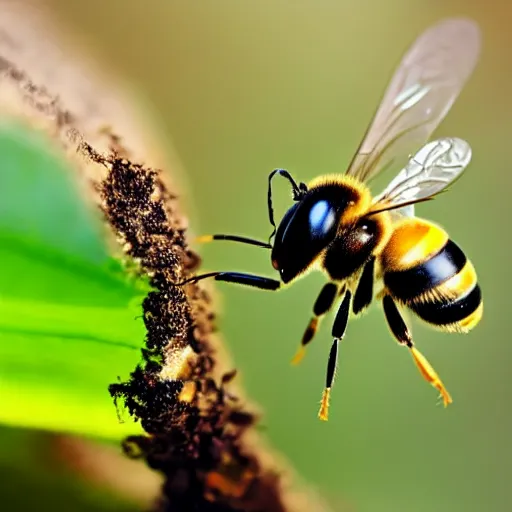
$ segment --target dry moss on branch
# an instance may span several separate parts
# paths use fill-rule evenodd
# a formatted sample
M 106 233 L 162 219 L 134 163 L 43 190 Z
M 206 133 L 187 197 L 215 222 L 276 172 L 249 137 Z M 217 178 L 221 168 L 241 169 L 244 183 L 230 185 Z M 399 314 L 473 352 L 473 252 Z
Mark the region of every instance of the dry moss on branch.
M 107 167 L 107 177 L 99 186 L 103 209 L 110 224 L 115 230 L 127 254 L 140 264 L 141 271 L 147 274 L 154 289 L 145 299 L 142 306 L 147 333 L 143 364 L 133 372 L 128 382 L 110 386 L 113 397 L 123 399 L 131 414 L 140 419 L 149 436 L 132 437 L 125 442 L 126 452 L 145 457 L 150 466 L 166 474 L 164 509 L 173 510 L 216 510 L 283 511 L 278 473 L 264 468 L 253 451 L 244 446 L 243 435 L 254 423 L 255 418 L 228 388 L 236 372 L 225 373 L 220 379 L 215 378 L 216 353 L 208 339 L 211 328 L 212 315 L 208 310 L 208 297 L 195 285 L 189 285 L 187 291 L 173 284 L 197 266 L 198 258 L 187 249 L 184 230 L 177 221 L 171 198 L 156 172 L 117 156 L 104 157 L 96 153 L 90 146 L 84 145 L 84 153 L 94 161 Z M 192 303 L 196 303 L 196 316 L 192 315 Z

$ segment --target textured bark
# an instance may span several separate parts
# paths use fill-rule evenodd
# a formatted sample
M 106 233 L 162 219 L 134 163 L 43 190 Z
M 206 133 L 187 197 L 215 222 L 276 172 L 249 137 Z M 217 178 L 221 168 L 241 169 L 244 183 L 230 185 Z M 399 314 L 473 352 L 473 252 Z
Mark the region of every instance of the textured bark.
M 327 509 L 320 499 L 309 492 L 294 490 L 291 484 L 292 470 L 269 450 L 254 428 L 257 417 L 236 385 L 236 374 L 214 329 L 214 314 L 210 297 L 199 285 L 175 286 L 199 265 L 199 257 L 186 245 L 187 221 L 179 208 L 177 188 L 169 178 L 177 168 L 177 161 L 163 156 L 148 124 L 134 114 L 130 98 L 122 93 L 122 87 L 105 84 L 97 70 L 74 49 L 73 54 L 62 58 L 62 48 L 69 49 L 69 44 L 58 44 L 40 14 L 3 0 L 0 5 L 0 109 L 46 131 L 73 162 L 86 197 L 100 207 L 106 220 L 106 235 L 114 250 L 135 262 L 138 271 L 148 276 L 153 287 L 142 305 L 147 334 L 143 351 L 144 362 L 134 370 L 128 382 L 112 384 L 109 390 L 119 406 L 125 406 L 141 423 L 147 435 L 128 438 L 123 445 L 128 456 L 144 458 L 150 467 L 164 475 L 164 487 L 154 509 L 178 511 L 319 511 Z

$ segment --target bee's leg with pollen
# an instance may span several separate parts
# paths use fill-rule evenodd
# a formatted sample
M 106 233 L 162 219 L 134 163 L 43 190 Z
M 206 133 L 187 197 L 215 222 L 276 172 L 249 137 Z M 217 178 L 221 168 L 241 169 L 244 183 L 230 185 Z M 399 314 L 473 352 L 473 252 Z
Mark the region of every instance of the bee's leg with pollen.
M 298 364 L 304 356 L 305 352 L 305 348 L 308 343 L 312 341 L 317 331 L 321 319 L 332 307 L 338 295 L 339 286 L 334 283 L 327 283 L 322 288 L 319 295 L 316 300 L 313 307 L 313 315 L 306 329 L 302 338 L 300 347 L 292 360 L 292 364 Z
M 443 401 L 445 407 L 452 403 L 452 399 L 440 378 L 428 361 L 414 346 L 410 332 L 401 315 L 394 301 L 389 295 L 385 295 L 383 299 L 383 306 L 385 314 L 390 330 L 400 344 L 407 346 L 410 351 L 414 361 L 425 380 L 438 390 Z
M 331 348 L 328 361 L 326 379 L 326 385 L 322 395 L 321 405 L 318 416 L 321 420 L 326 421 L 328 420 L 328 415 L 329 401 L 331 388 L 333 384 L 337 362 L 338 346 L 339 342 L 343 339 L 346 331 L 350 310 L 351 299 L 352 297 L 351 292 L 347 290 L 344 298 L 337 313 L 332 330 L 332 335 L 334 338 Z

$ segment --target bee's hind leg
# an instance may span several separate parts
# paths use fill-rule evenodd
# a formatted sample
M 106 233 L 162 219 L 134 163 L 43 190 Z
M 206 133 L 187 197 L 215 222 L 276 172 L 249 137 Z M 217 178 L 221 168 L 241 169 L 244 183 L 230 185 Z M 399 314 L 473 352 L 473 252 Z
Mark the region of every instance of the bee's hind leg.
M 428 382 L 439 391 L 445 407 L 453 402 L 450 395 L 436 372 L 425 357 L 415 347 L 410 332 L 398 309 L 394 300 L 390 295 L 384 295 L 383 300 L 383 307 L 387 322 L 392 333 L 399 343 L 409 348 L 414 361 L 423 377 Z

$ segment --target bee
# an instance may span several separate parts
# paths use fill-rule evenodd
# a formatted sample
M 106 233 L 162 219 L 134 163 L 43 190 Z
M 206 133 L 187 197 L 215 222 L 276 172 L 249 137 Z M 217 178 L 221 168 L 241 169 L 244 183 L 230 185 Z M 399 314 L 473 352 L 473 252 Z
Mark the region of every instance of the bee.
M 313 306 L 313 312 L 293 362 L 298 363 L 315 335 L 321 320 L 336 303 L 340 303 L 332 327 L 333 340 L 328 359 L 326 377 L 319 414 L 320 420 L 327 420 L 330 394 L 334 379 L 339 345 L 345 336 L 349 315 L 357 316 L 367 309 L 374 297 L 381 302 L 390 331 L 399 344 L 408 348 L 423 378 L 437 389 L 445 406 L 453 401 L 437 373 L 415 346 L 411 333 L 400 310 L 407 309 L 426 323 L 442 331 L 466 333 L 477 325 L 483 314 L 482 296 L 474 267 L 462 250 L 439 225 L 415 215 L 415 204 L 432 199 L 454 182 L 467 167 L 471 159 L 471 149 L 468 143 L 458 138 L 442 138 L 429 142 L 430 136 L 446 115 L 476 65 L 480 49 L 480 33 L 475 23 L 465 19 L 447 19 L 426 30 L 412 45 L 397 68 L 369 127 L 345 174 L 320 176 L 307 184 L 296 182 L 289 172 L 283 169 L 272 170 L 268 179 L 268 213 L 272 231 L 268 243 L 241 236 L 216 234 L 200 237 L 199 241 L 228 240 L 271 249 L 271 264 L 279 274 L 280 280 L 240 272 L 214 272 L 193 276 L 180 284 L 195 282 L 207 278 L 274 291 L 295 281 L 315 268 L 328 277 Z M 293 202 L 276 228 L 272 200 L 272 179 L 279 175 L 290 182 Z M 373 197 L 367 184 L 390 166 L 401 170 L 379 195 Z M 377 283 L 382 289 L 374 294 Z

